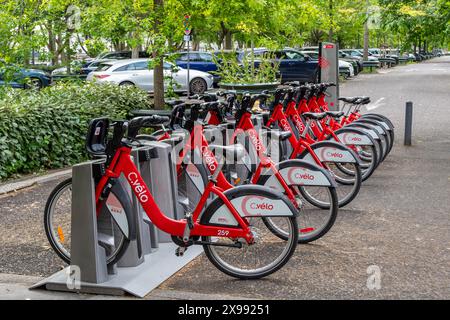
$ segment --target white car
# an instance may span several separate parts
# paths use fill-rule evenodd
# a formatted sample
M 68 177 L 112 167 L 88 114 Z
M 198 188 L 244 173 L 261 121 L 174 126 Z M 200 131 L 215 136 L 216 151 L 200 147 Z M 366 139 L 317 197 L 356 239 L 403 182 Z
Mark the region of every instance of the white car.
M 339 59 L 339 69 L 340 73 L 344 74 L 348 77 L 352 77 L 355 75 L 354 68 L 352 64 L 346 61 L 342 60 Z
M 97 70 L 88 74 L 87 81 L 107 82 L 116 84 L 120 86 L 130 85 L 138 87 L 149 92 L 153 92 L 153 70 L 149 70 L 149 59 L 131 59 L 112 61 L 101 64 Z M 201 94 L 212 88 L 214 77 L 207 73 L 195 70 L 190 70 L 189 81 L 190 92 L 193 94 Z M 165 78 L 172 77 L 175 81 L 174 90 L 180 92 L 187 92 L 188 88 L 187 81 L 187 70 L 164 61 L 164 72 Z M 166 87 L 170 82 L 166 79 L 165 81 Z M 173 68 L 176 68 L 177 72 L 172 72 Z

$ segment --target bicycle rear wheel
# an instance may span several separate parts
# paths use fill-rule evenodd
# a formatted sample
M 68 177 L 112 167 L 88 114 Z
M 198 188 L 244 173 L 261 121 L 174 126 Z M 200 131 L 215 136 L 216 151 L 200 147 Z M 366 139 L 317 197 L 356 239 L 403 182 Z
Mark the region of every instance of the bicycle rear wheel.
M 71 233 L 71 219 L 72 197 L 72 179 L 70 178 L 57 185 L 50 195 L 45 206 L 44 217 L 44 226 L 46 235 L 49 242 L 56 254 L 66 263 L 70 265 Z M 123 210 L 127 215 L 127 220 L 130 221 L 128 217 L 131 213 L 128 206 L 122 202 L 122 198 L 114 187 L 104 206 L 98 218 L 97 229 L 98 227 L 98 237 L 99 245 L 105 248 L 107 264 L 114 264 L 123 256 L 129 244 L 128 238 L 124 235 L 114 219 L 110 218 L 109 208 L 113 207 L 120 211 Z

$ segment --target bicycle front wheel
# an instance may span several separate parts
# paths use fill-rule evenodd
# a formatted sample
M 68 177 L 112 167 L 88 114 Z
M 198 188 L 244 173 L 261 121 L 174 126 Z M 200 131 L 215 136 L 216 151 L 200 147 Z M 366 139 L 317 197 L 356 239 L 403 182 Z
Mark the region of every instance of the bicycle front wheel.
M 57 185 L 50 195 L 45 206 L 44 217 L 44 227 L 47 238 L 51 246 L 57 255 L 66 263 L 70 264 L 71 257 L 70 253 L 71 247 L 71 225 L 72 191 L 72 179 L 70 178 Z M 129 241 L 122 232 L 115 221 L 109 217 L 108 206 L 104 205 L 102 211 L 98 217 L 97 229 L 99 245 L 105 248 L 107 264 L 112 264 L 117 262 L 123 255 L 128 247 Z M 128 210 L 126 204 L 122 203 L 121 197 L 116 194 L 117 192 L 113 189 L 110 195 L 106 201 L 106 204 L 110 203 L 115 206 L 118 210 Z
M 295 217 L 284 217 L 270 218 L 278 221 L 276 225 L 284 225 L 288 235 L 286 241 L 278 237 L 268 229 L 262 217 L 246 218 L 250 228 L 254 236 L 255 243 L 250 245 L 244 240 L 237 239 L 241 244 L 242 248 L 219 246 L 217 245 L 232 245 L 236 243 L 236 239 L 216 237 L 202 237 L 202 241 L 214 243 L 214 245 L 204 245 L 204 250 L 206 255 L 213 265 L 226 274 L 239 279 L 258 279 L 269 275 L 275 272 L 284 266 L 289 260 L 295 251 L 298 239 L 298 229 L 297 222 Z

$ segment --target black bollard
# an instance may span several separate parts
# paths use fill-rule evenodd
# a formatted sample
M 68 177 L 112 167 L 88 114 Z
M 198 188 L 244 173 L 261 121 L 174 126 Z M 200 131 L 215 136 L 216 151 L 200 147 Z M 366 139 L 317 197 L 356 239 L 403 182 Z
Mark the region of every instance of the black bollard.
M 412 142 L 412 130 L 413 110 L 413 103 L 411 102 L 407 102 L 406 104 L 405 123 L 405 130 L 404 145 L 407 146 L 411 146 Z

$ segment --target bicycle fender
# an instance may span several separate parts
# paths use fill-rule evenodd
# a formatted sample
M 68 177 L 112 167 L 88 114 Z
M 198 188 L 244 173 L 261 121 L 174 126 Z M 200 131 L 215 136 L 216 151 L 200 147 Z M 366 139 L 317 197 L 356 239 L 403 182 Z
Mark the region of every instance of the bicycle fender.
M 374 145 L 374 141 L 369 134 L 355 128 L 342 128 L 338 130 L 335 133 L 341 142 L 347 145 Z M 332 139 L 331 135 L 328 139 Z
M 239 213 L 241 217 L 295 217 L 299 214 L 288 198 L 281 193 L 265 187 L 253 185 L 240 186 L 223 192 L 232 205 Z M 238 227 L 238 223 L 232 214 L 228 206 L 220 198 L 216 198 L 206 209 L 199 222 L 204 225 L 217 226 Z
M 342 144 L 332 141 L 323 141 L 316 143 L 312 144 L 311 147 L 316 155 L 322 163 L 323 162 L 348 163 L 355 163 L 359 165 L 360 161 L 354 151 Z M 313 163 L 315 163 L 314 159 L 307 149 L 297 158 Z
M 372 127 L 380 134 L 386 135 L 385 129 L 382 128 L 380 124 L 375 121 L 377 120 L 365 119 L 359 119 L 354 122 L 356 123 L 362 123 L 370 125 Z
M 357 129 L 369 134 L 373 140 L 381 140 L 380 136 L 379 135 L 371 126 L 360 123 L 352 123 L 348 125 L 347 124 L 346 128 L 354 127 L 357 128 Z
M 371 115 L 373 116 L 369 115 L 365 117 L 361 117 L 360 119 L 372 120 L 377 122 L 378 123 L 386 130 L 391 131 L 393 130 L 390 126 L 388 122 L 387 123 L 384 119 Z
M 386 124 L 389 128 L 389 130 L 394 130 L 395 128 L 395 127 L 389 118 L 386 117 L 382 115 L 378 114 L 368 113 L 370 114 L 364 114 L 360 117 L 363 118 L 372 119 L 376 119 Z
M 285 182 L 290 186 L 321 186 L 336 187 L 336 183 L 328 171 L 314 164 L 300 160 L 287 160 L 275 165 Z M 259 185 L 262 185 L 278 191 L 283 192 L 284 190 L 281 184 L 274 173 L 270 169 L 270 174 L 266 174 L 262 175 L 258 182 Z

